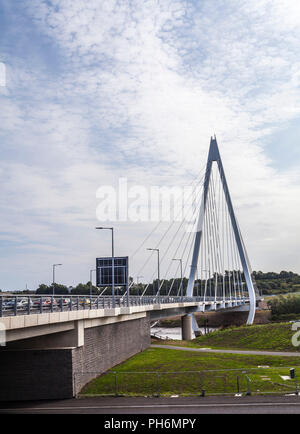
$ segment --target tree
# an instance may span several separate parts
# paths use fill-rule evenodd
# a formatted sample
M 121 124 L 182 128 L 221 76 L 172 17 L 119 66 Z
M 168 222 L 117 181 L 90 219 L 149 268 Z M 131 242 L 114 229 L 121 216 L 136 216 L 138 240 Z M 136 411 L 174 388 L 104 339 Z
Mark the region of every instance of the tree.
M 40 284 L 36 291 L 36 294 L 48 294 L 52 293 L 51 288 L 45 284 Z
M 43 294 L 52 295 L 53 293 L 53 284 L 48 286 L 49 285 L 44 284 L 40 284 L 36 291 L 36 294 Z M 54 285 L 54 291 L 55 295 L 65 295 L 69 293 L 68 288 L 64 285 L 56 283 Z
M 81 295 L 89 295 L 90 293 L 90 286 L 91 282 L 87 282 L 86 284 L 80 283 L 76 286 L 77 287 L 72 288 L 71 292 L 72 294 Z M 92 286 L 92 294 L 95 295 L 99 294 L 99 291 L 97 287 L 96 286 Z

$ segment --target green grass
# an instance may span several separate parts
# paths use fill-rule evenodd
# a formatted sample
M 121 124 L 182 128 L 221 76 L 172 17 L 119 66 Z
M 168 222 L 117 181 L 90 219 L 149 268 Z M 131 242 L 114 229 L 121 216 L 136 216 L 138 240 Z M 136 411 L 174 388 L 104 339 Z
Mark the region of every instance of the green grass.
M 244 350 L 273 351 L 300 352 L 300 347 L 294 347 L 291 340 L 294 333 L 291 329 L 292 323 L 270 323 L 271 324 L 234 327 L 214 331 L 208 334 L 189 341 L 171 340 L 152 340 L 153 344 L 165 345 L 184 346 L 197 348 L 227 349 Z
M 169 396 L 174 394 L 187 395 L 200 394 L 202 389 L 205 389 L 207 394 L 226 393 L 237 393 L 237 380 L 240 385 L 240 391 L 247 392 L 247 374 L 251 381 L 250 385 L 253 393 L 277 392 L 275 393 L 293 392 L 294 384 L 292 380 L 283 381 L 279 375 L 289 375 L 289 367 L 296 367 L 300 362 L 300 357 L 250 356 L 246 355 L 226 354 L 198 353 L 168 349 L 161 349 L 151 348 L 129 359 L 125 362 L 92 381 L 82 390 L 81 395 L 108 395 L 115 394 L 117 385 L 117 393 L 126 395 L 147 396 L 158 394 Z M 268 365 L 270 369 L 257 367 Z
M 235 327 L 213 332 L 204 336 L 201 336 L 192 341 L 195 346 L 203 347 L 227 349 L 258 350 L 299 352 L 300 348 L 292 345 L 292 337 L 295 332 L 291 330 L 291 323 L 270 323 L 271 324 Z

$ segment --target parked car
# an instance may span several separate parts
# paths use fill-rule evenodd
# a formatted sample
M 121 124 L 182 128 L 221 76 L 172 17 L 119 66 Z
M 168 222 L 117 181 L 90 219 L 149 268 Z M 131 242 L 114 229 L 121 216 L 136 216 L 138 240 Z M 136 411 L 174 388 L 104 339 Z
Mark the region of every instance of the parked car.
M 90 299 L 88 298 L 83 298 L 85 299 L 81 299 L 79 303 L 81 304 L 79 305 L 90 305 Z
M 42 306 L 45 307 L 50 307 L 51 305 L 51 299 L 54 307 L 55 306 L 57 305 L 57 302 L 55 298 L 52 299 L 51 297 L 44 297 L 42 298 L 36 298 L 33 303 L 34 306 L 39 307 L 40 307 L 41 301 L 42 299 Z
M 32 306 L 33 304 L 31 299 L 25 298 L 21 298 L 23 299 L 17 299 L 17 308 L 28 307 L 28 303 L 29 301 L 29 305 Z
M 13 298 L 8 300 L 5 300 L 3 303 L 3 308 L 8 309 L 14 309 L 16 304 L 17 309 L 24 308 L 26 308 L 28 305 L 28 298 L 24 297 L 25 298 L 16 298 L 18 299 Z M 33 304 L 31 299 L 29 299 L 30 306 L 34 305 Z
M 15 299 L 6 299 L 8 300 L 4 300 L 2 306 L 5 309 L 10 309 L 14 308 L 15 304 Z
M 70 300 L 71 302 L 70 298 L 63 298 L 62 301 L 63 306 L 66 306 L 70 305 Z M 60 304 L 60 299 L 59 302 Z

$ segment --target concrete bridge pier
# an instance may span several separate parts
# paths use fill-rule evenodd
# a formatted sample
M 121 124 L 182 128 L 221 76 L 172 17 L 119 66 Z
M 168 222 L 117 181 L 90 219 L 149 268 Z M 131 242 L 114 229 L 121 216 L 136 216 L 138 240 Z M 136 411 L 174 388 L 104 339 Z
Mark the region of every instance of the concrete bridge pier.
M 40 335 L 34 336 L 34 327 L 12 330 L 14 333 L 8 333 L 8 339 L 26 337 L 25 339 L 9 340 L 6 345 L 0 348 L 0 401 L 40 400 L 45 399 L 67 399 L 76 396 L 88 382 L 150 346 L 150 321 L 146 311 L 134 314 L 88 319 L 83 319 L 61 323 L 59 331 L 55 324 L 47 324 L 35 331 Z M 19 316 L 8 318 L 21 320 Z M 84 310 L 77 313 L 84 315 Z M 52 325 L 54 333 L 50 333 Z
M 193 315 L 189 314 L 181 317 L 182 336 L 182 339 L 185 340 L 192 340 L 193 338 L 192 320 L 192 316 Z

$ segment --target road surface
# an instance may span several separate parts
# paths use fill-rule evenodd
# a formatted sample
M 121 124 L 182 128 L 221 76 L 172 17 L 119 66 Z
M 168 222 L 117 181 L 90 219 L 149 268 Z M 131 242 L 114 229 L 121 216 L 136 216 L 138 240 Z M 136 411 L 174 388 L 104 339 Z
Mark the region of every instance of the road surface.
M 300 396 L 265 396 L 219 397 L 155 398 L 119 397 L 72 399 L 60 401 L 47 401 L 15 403 L 0 403 L 0 414 L 36 414 L 40 413 L 45 414 L 102 414 L 107 415 L 125 414 L 132 415 L 147 414 L 151 415 L 156 414 L 166 414 L 175 416 L 189 414 L 281 414 L 300 414 Z

